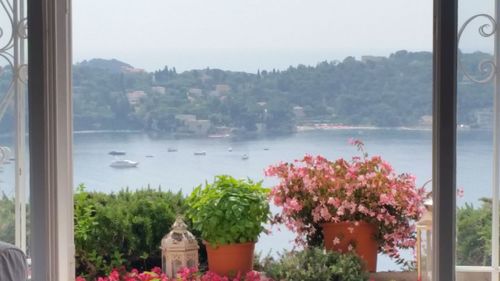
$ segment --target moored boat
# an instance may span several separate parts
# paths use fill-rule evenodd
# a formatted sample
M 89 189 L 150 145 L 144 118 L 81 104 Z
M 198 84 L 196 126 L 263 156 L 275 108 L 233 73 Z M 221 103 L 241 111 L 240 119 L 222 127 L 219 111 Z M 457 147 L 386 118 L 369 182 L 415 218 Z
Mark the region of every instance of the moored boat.
M 114 160 L 110 165 L 111 167 L 116 168 L 133 168 L 138 166 L 139 162 L 128 160 Z

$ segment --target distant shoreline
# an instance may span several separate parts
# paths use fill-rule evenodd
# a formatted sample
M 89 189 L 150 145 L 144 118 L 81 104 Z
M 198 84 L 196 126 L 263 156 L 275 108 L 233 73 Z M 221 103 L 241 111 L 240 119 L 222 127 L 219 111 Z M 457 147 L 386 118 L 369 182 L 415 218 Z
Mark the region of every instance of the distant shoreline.
M 297 126 L 297 133 L 312 131 L 323 131 L 346 130 L 398 130 L 419 131 L 432 131 L 432 127 L 389 127 L 367 126 L 345 125 L 320 124 L 319 124 L 316 125 Z
M 432 127 L 421 127 L 417 126 L 413 127 L 402 126 L 398 127 L 385 127 L 371 126 L 363 125 L 365 126 L 349 125 L 343 125 L 321 124 L 313 125 L 297 126 L 295 133 L 302 133 L 316 131 L 358 130 L 395 130 L 418 131 L 432 131 Z M 74 131 L 73 133 L 78 135 L 91 134 L 119 133 L 130 134 L 148 133 L 147 131 L 141 130 L 83 130 L 79 131 Z M 457 128 L 458 131 L 483 130 L 476 128 Z M 220 139 L 219 137 L 202 136 L 198 136 L 195 138 Z M 229 138 L 235 136 L 225 136 L 222 138 Z M 184 138 L 190 138 L 189 136 Z
M 403 126 L 399 127 L 386 127 L 368 126 L 346 125 L 319 124 L 315 125 L 297 126 L 295 132 L 290 134 L 299 133 L 303 133 L 317 131 L 330 131 L 353 130 L 395 130 L 418 131 L 432 131 L 432 127 L 407 127 Z M 72 133 L 76 135 L 97 134 L 107 134 L 111 133 L 124 134 L 148 134 L 148 131 L 142 130 L 76 130 Z M 478 131 L 490 130 L 492 129 L 469 128 L 457 128 L 458 131 L 467 131 L 471 130 Z M 235 136 L 214 137 L 206 136 L 198 136 L 194 138 L 216 139 L 225 138 L 230 138 Z M 13 135 L 9 133 L 4 134 L 0 134 L 0 138 L 12 137 Z M 191 138 L 189 137 L 176 137 L 181 138 Z
M 78 131 L 74 130 L 73 133 L 74 134 L 89 134 L 108 133 L 143 133 L 146 131 L 140 130 L 82 130 Z

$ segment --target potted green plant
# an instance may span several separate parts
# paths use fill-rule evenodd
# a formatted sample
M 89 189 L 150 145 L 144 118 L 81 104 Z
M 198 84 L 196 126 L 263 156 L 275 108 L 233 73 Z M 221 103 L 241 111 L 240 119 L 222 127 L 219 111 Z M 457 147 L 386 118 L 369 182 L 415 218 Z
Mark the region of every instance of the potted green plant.
M 269 219 L 270 211 L 268 200 L 268 189 L 262 187 L 262 182 L 254 182 L 250 179 L 244 180 L 225 175 L 216 176 L 214 183 L 206 183 L 204 187 L 200 186 L 196 187 L 187 199 L 188 210 L 186 215 L 193 221 L 193 227 L 200 232 L 207 249 L 209 270 L 223 276 L 230 276 L 238 274 L 243 275 L 252 270 L 255 244 L 260 234 L 264 229 L 263 224 Z

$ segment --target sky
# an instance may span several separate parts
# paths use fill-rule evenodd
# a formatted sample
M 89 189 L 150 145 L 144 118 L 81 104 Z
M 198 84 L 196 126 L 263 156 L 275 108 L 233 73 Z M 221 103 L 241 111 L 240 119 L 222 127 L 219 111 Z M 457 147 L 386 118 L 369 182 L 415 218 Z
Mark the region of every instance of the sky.
M 343 60 L 346 56 L 377 55 L 388 55 L 396 50 L 432 51 L 432 0 L 210 0 L 73 0 L 73 49 L 75 62 L 93 58 L 115 58 L 131 64 L 136 67 L 151 70 L 161 69 L 166 65 L 174 67 L 179 71 L 206 67 L 255 72 L 259 69 L 282 69 L 299 64 L 313 65 L 320 61 Z M 467 16 L 480 12 L 489 12 L 493 4 L 491 0 L 461 0 L 460 15 L 463 22 Z M 487 51 L 491 40 L 477 40 L 478 36 L 474 36 L 478 26 L 473 25 L 465 35 L 462 46 L 465 51 L 479 49 Z

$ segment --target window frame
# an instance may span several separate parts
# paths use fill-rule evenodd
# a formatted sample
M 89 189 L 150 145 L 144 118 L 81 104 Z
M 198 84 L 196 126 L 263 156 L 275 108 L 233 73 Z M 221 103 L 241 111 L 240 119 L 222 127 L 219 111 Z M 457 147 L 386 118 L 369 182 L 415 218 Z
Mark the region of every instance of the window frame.
M 28 42 L 29 86 L 28 101 L 29 111 L 30 169 L 30 192 L 32 240 L 33 276 L 35 281 L 65 281 L 74 279 L 72 151 L 71 56 L 71 0 L 28 0 L 28 22 L 29 38 Z M 434 201 L 433 244 L 434 261 L 433 280 L 455 281 L 455 220 L 456 130 L 457 14 L 458 7 L 457 0 L 434 0 L 434 25 L 433 152 L 433 197 Z
M 71 49 L 71 0 L 28 0 L 27 6 L 29 38 L 28 43 L 28 94 L 30 161 L 30 195 L 31 229 L 32 275 L 34 281 L 60 281 L 75 280 L 73 217 L 72 141 Z

